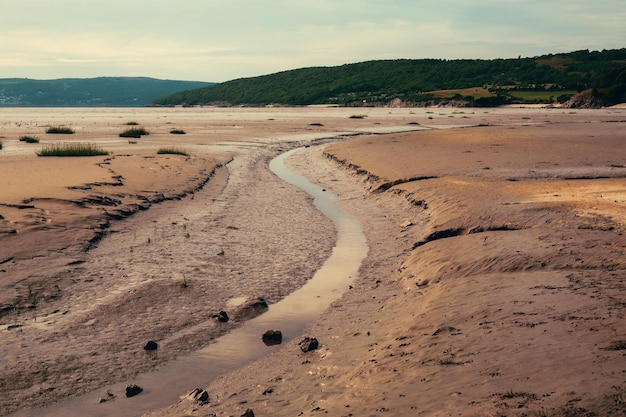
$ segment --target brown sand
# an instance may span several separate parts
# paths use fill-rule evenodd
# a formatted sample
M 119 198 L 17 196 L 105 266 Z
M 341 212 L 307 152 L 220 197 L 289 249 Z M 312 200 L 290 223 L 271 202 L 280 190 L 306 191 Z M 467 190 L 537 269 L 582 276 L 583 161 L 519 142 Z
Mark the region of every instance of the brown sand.
M 127 181 L 123 186 L 100 185 L 56 192 L 25 181 L 0 199 L 6 232 L 0 238 L 3 307 L 0 352 L 2 362 L 0 415 L 23 406 L 41 405 L 127 377 L 156 365 L 137 353 L 147 338 L 163 340 L 162 361 L 203 345 L 225 330 L 208 319 L 228 298 L 265 296 L 272 303 L 307 280 L 332 248 L 333 226 L 308 206 L 306 197 L 269 175 L 266 161 L 280 149 L 320 137 L 429 127 L 443 130 L 364 136 L 297 154 L 289 164 L 342 197 L 341 205 L 361 221 L 371 249 L 355 285 L 307 330 L 322 343 L 317 352 L 300 353 L 296 339 L 268 357 L 216 380 L 207 388 L 211 402 L 204 406 L 188 400 L 150 415 L 241 415 L 249 408 L 259 415 L 614 415 L 625 413 L 626 340 L 624 315 L 626 164 L 625 114 L 619 110 L 567 113 L 560 110 L 494 109 L 471 112 L 448 109 L 368 109 L 366 119 L 348 119 L 346 109 L 233 110 L 198 114 L 172 108 L 149 120 L 166 133 L 141 139 L 141 150 L 117 142 L 110 170 Z M 136 198 L 195 188 L 209 176 L 205 189 L 178 202 L 164 202 L 129 219 L 111 223 L 105 230 L 119 231 L 82 253 L 90 225 L 102 223 L 103 209 L 74 203 L 91 195 L 124 197 L 123 207 L 133 207 Z M 179 140 L 192 149 L 192 160 L 152 158 L 151 148 L 168 142 L 167 127 L 175 117 L 182 128 L 202 132 Z M 83 172 L 53 181 L 57 189 L 112 180 L 84 159 Z M 36 223 L 56 222 L 44 203 L 53 203 L 66 222 L 54 232 Z M 1 162 L 20 160 L 24 171 L 42 161 L 10 150 Z M 93 121 L 92 130 L 119 129 L 127 114 L 117 126 L 107 119 Z M 43 123 L 10 127 L 13 135 Z M 59 245 L 48 252 L 40 236 L 53 243 Z M 215 146 L 217 141 L 235 141 L 241 145 Z M 227 170 L 214 168 L 234 156 Z M 161 169 L 170 173 L 158 178 L 151 175 Z M 34 208 L 18 208 L 26 198 Z M 180 288 L 187 279 L 195 291 Z M 23 217 L 22 210 L 40 211 Z M 49 172 L 63 172 L 62 164 Z
M 0 116 L 2 146 L 0 172 L 4 183 L 0 197 L 0 357 L 3 364 L 0 377 L 0 416 L 21 407 L 41 406 L 127 378 L 200 347 L 237 325 L 240 320 L 220 325 L 210 317 L 221 310 L 237 315 L 228 300 L 262 297 L 272 304 L 307 281 L 331 252 L 335 233 L 331 223 L 311 207 L 307 195 L 286 186 L 267 169 L 268 160 L 283 150 L 318 138 L 398 126 L 400 122 L 385 111 L 378 122 L 348 119 L 348 109 L 234 109 L 3 109 Z M 37 158 L 34 152 L 42 146 L 17 141 L 21 135 L 37 135 L 43 142 L 94 142 L 112 152 L 106 157 L 64 158 Z M 151 133 L 132 143 L 117 136 L 133 120 L 145 126 Z M 43 133 L 48 125 L 69 124 L 77 133 L 59 137 Z M 184 148 L 192 157 L 156 154 L 156 150 L 163 146 Z M 141 347 L 151 338 L 160 342 L 159 355 L 147 357 Z M 184 128 L 186 135 L 170 135 L 172 128 Z

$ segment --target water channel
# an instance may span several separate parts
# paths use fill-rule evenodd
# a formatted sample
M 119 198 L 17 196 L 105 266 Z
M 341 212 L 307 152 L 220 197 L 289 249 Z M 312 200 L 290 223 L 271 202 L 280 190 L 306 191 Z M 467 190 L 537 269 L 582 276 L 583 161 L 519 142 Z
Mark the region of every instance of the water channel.
M 181 395 L 197 387 L 206 387 L 217 377 L 245 365 L 270 353 L 279 346 L 265 346 L 260 337 L 267 329 L 281 330 L 284 342 L 301 336 L 306 326 L 315 320 L 334 301 L 340 297 L 357 275 L 360 266 L 367 253 L 367 244 L 359 222 L 336 206 L 338 197 L 319 186 L 311 183 L 304 177 L 289 170 L 284 161 L 299 149 L 295 149 L 280 155 L 270 162 L 271 171 L 286 182 L 304 190 L 313 197 L 315 207 L 334 222 L 337 229 L 337 241 L 330 257 L 306 284 L 269 308 L 267 312 L 247 322 L 203 349 L 168 363 L 154 371 L 136 376 L 133 380 L 98 389 L 91 393 L 55 404 L 45 409 L 27 409 L 16 412 L 13 416 L 61 416 L 65 417 L 80 416 L 104 417 L 115 416 L 140 416 L 147 412 L 176 403 Z M 135 383 L 145 390 L 136 397 L 128 398 L 124 397 L 125 387 L 130 383 Z M 113 400 L 98 404 L 98 399 L 108 391 L 115 393 L 117 397 Z

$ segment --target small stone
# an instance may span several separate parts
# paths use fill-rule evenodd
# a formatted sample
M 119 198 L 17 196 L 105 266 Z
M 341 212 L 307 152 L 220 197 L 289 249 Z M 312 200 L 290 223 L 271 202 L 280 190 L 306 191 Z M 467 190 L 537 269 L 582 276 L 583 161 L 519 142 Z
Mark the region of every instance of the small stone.
M 103 403 L 113 399 L 116 398 L 115 394 L 110 391 L 107 391 L 107 392 L 104 396 L 100 397 L 98 401 L 99 403 Z
M 265 345 L 269 346 L 281 344 L 282 342 L 282 332 L 278 330 L 268 330 L 262 335 L 262 339 Z
M 209 395 L 207 391 L 203 389 L 199 388 L 196 388 L 184 396 L 181 397 L 181 399 L 185 399 L 198 402 L 202 405 L 208 404 L 209 402 Z
M 143 391 L 143 389 L 137 385 L 133 384 L 126 386 L 126 397 L 131 398 L 129 397 L 133 397 L 137 395 Z
M 309 352 L 318 348 L 319 347 L 319 343 L 317 339 L 315 338 L 310 337 L 306 337 L 301 341 L 299 342 L 300 348 L 304 353 Z
M 247 409 L 245 413 L 240 416 L 242 417 L 255 417 L 255 415 L 252 409 Z
M 148 341 L 144 347 L 144 350 L 149 351 L 153 351 L 158 349 L 158 345 L 156 342 L 152 341 Z
M 218 320 L 220 322 L 228 322 L 230 318 L 229 318 L 228 314 L 224 311 L 217 312 L 219 313 L 213 315 L 212 318 L 214 318 Z

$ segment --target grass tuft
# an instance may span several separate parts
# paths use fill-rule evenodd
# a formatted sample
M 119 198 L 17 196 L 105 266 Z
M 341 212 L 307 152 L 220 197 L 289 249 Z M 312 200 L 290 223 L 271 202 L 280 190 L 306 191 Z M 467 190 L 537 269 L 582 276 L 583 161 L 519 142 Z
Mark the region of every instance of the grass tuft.
M 57 143 L 53 144 L 45 144 L 41 151 L 37 152 L 36 154 L 41 157 L 48 156 L 58 156 L 62 157 L 81 156 L 91 156 L 108 155 L 107 151 L 92 143 Z
M 184 130 L 180 129 L 174 129 L 170 131 L 170 134 L 186 134 L 186 132 Z
M 497 393 L 493 395 L 499 396 L 502 399 L 506 399 L 523 398 L 529 400 L 536 400 L 538 399 L 537 395 L 533 393 L 512 391 L 514 390 L 510 389 L 510 390 L 504 393 Z
M 40 142 L 39 138 L 31 136 L 21 136 L 19 139 L 19 141 L 29 143 L 38 143 Z
M 190 156 L 188 152 L 183 149 L 179 148 L 160 148 L 157 152 L 157 154 L 175 154 L 179 155 Z
M 46 131 L 46 133 L 53 134 L 75 134 L 74 130 L 69 127 L 60 125 L 62 126 L 50 126 Z
M 135 126 L 140 125 L 136 122 L 134 121 L 130 121 L 126 123 L 126 125 L 131 126 Z
M 119 137 L 134 138 L 139 138 L 143 135 L 149 135 L 148 131 L 142 127 L 137 127 L 139 128 L 131 128 L 126 130 L 119 134 Z
M 357 115 L 352 115 L 348 118 L 353 119 L 363 119 L 367 117 L 367 115 L 359 114 Z

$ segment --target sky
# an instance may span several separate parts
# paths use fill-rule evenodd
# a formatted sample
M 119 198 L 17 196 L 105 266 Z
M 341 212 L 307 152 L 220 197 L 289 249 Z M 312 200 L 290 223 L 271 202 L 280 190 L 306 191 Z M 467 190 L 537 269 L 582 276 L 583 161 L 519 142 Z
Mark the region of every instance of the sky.
M 622 0 L 282 0 L 0 0 L 0 78 L 32 78 L 36 79 L 81 78 L 104 76 L 142 76 L 167 79 L 219 82 L 312 66 L 332 66 L 378 59 L 483 59 L 528 57 L 586 49 L 593 50 L 626 48 L 626 3 Z

